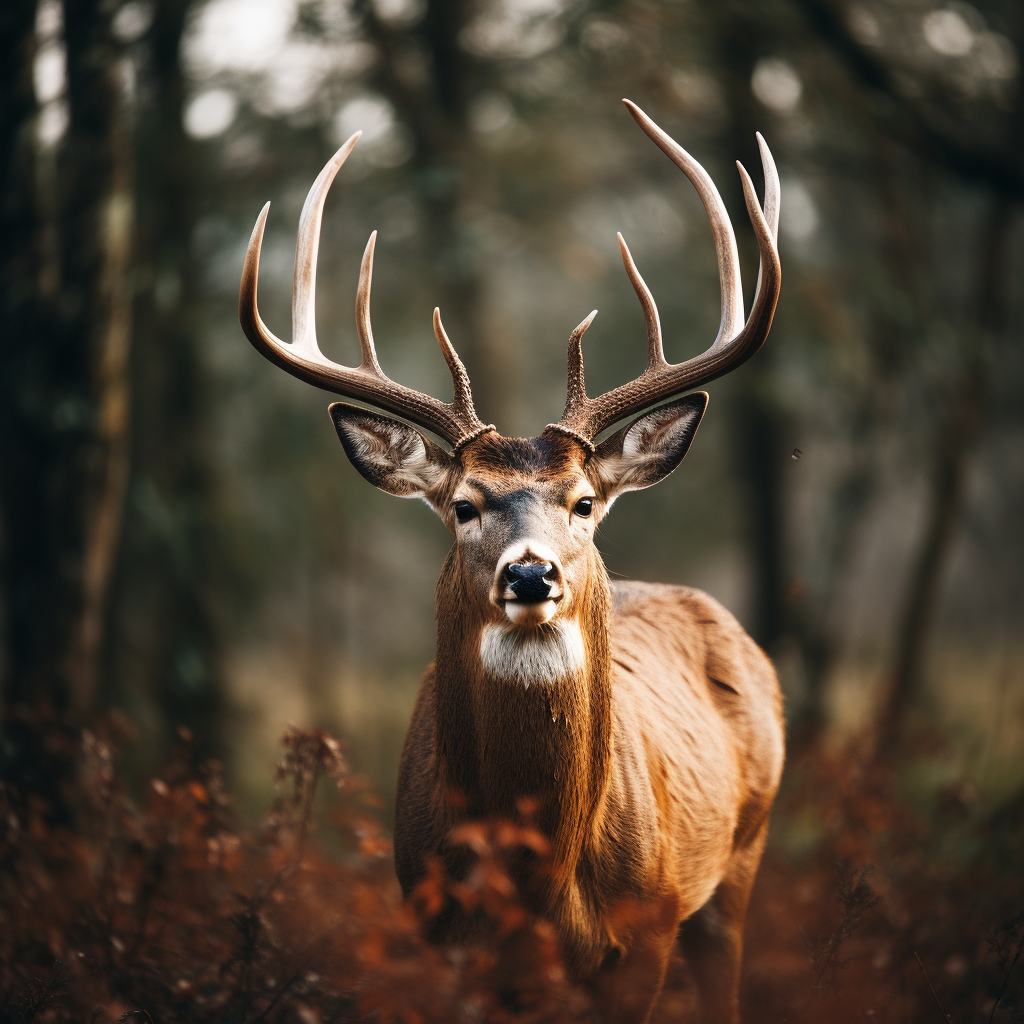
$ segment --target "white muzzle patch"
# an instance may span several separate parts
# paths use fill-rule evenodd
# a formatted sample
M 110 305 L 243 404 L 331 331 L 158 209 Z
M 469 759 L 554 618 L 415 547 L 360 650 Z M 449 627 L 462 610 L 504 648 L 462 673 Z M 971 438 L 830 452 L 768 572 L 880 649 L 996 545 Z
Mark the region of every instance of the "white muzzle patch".
M 580 626 L 575 620 L 559 620 L 526 630 L 491 624 L 484 626 L 481 638 L 480 653 L 485 672 L 502 682 L 519 683 L 525 686 L 551 684 L 573 674 L 582 673 L 586 667 L 586 654 Z

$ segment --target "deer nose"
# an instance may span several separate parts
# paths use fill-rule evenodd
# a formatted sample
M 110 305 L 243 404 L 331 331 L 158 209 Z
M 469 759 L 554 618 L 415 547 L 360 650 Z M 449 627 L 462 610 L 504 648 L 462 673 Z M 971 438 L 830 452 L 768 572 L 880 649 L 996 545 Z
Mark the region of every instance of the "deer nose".
M 529 564 L 515 563 L 508 564 L 504 571 L 507 586 L 515 595 L 518 600 L 530 603 L 534 603 L 547 600 L 552 589 L 553 583 L 544 578 L 554 569 L 551 562 Z
M 541 625 L 551 620 L 560 608 L 568 608 L 569 604 L 562 604 L 569 595 L 561 564 L 555 552 L 536 540 L 521 540 L 508 547 L 499 558 L 495 570 L 494 582 L 489 595 L 491 604 L 500 609 L 511 623 L 521 628 Z

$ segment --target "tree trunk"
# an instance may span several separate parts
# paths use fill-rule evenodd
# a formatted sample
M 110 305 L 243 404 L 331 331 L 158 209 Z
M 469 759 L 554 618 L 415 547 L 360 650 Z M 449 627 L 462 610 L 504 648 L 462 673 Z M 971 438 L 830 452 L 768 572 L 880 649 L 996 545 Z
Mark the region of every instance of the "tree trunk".
M 770 339 L 751 366 L 742 368 L 731 382 L 732 391 L 729 408 L 737 451 L 737 471 L 746 493 L 747 524 L 746 541 L 753 579 L 750 621 L 745 623 L 754 639 L 771 653 L 777 647 L 787 629 L 784 601 L 786 571 L 783 502 L 784 426 L 781 411 L 762 383 L 772 372 L 775 337 Z M 757 41 L 762 30 L 757 15 L 740 4 L 726 4 L 712 15 L 720 64 L 727 72 L 726 85 L 730 109 L 730 129 L 723 146 L 731 158 L 739 158 L 760 190 L 763 180 L 761 161 L 755 137 L 759 124 L 749 83 L 760 51 Z M 747 274 L 744 288 L 748 311 L 756 280 L 757 252 L 751 231 L 739 230 L 736 238 Z M 730 210 L 746 210 L 738 175 L 734 174 L 721 182 Z
M 454 169 L 472 165 L 466 158 L 474 143 L 466 121 L 467 103 L 483 72 L 483 68 L 458 45 L 458 39 L 474 10 L 466 0 L 429 0 L 422 21 L 411 30 L 394 29 L 379 19 L 371 3 L 359 4 L 368 35 L 381 50 L 383 58 L 374 84 L 390 99 L 414 134 L 416 145 L 414 159 L 423 171 L 433 174 L 436 184 L 421 196 L 425 218 L 425 234 L 436 257 L 428 262 L 435 268 L 438 300 L 448 332 L 471 374 L 476 407 L 485 422 L 506 422 L 507 356 L 485 313 L 484 277 L 475 253 L 468 251 L 461 227 L 469 185 Z M 410 82 L 401 69 L 403 48 L 408 46 L 407 32 L 416 38 L 417 48 L 428 54 L 429 86 Z
M 130 444 L 130 395 L 129 360 L 133 323 L 132 239 L 134 215 L 134 153 L 124 92 L 106 18 L 99 16 L 100 5 L 68 5 L 68 31 L 92 36 L 81 49 L 69 47 L 69 81 L 74 119 L 76 89 L 91 98 L 80 119 L 95 128 L 96 138 L 89 143 L 101 188 L 98 200 L 82 177 L 76 175 L 77 192 L 72 188 L 71 207 L 96 203 L 91 225 L 98 251 L 89 264 L 94 283 L 90 369 L 94 408 L 95 451 L 90 469 L 92 478 L 85 508 L 85 531 L 82 560 L 82 607 L 72 651 L 72 706 L 81 717 L 95 709 L 103 657 L 103 642 L 107 628 L 110 584 L 120 535 L 128 475 Z
M 130 260 L 132 160 L 108 12 L 100 0 L 67 0 L 64 5 L 69 128 L 55 152 L 33 137 L 35 105 L 31 90 L 36 3 L 5 4 L 2 27 L 7 37 L 3 108 L 5 175 L 3 250 L 6 343 L 3 352 L 3 583 L 6 643 L 5 712 L 7 720 L 7 771 L 24 787 L 44 794 L 59 811 L 61 781 L 68 772 L 68 758 L 42 743 L 27 723 L 41 714 L 77 723 L 94 710 L 111 567 L 118 538 L 127 451 L 127 354 L 131 325 L 127 272 Z
M 137 187 L 137 327 L 133 358 L 133 447 L 125 537 L 115 584 L 114 655 L 108 699 L 129 709 L 135 719 L 154 723 L 141 754 L 147 769 L 164 755 L 180 726 L 190 729 L 199 756 L 222 754 L 224 701 L 215 591 L 217 560 L 210 519 L 211 491 L 208 432 L 203 417 L 207 404 L 199 350 L 204 338 L 200 317 L 200 285 L 190 251 L 194 229 L 206 203 L 200 147 L 182 130 L 186 88 L 179 62 L 181 38 L 191 0 L 161 0 L 148 33 L 149 59 L 140 67 L 140 108 L 136 131 Z
M 981 435 L 988 382 L 986 355 L 1002 320 L 1010 277 L 1008 251 L 1014 219 L 1012 205 L 1001 195 L 992 200 L 990 212 L 981 232 L 974 324 L 962 373 L 951 397 L 951 408 L 939 426 L 926 529 L 911 574 L 899 621 L 889 692 L 881 710 L 878 733 L 882 752 L 891 752 L 904 734 L 907 714 L 920 690 L 923 665 L 929 634 L 937 612 L 943 577 L 964 503 L 969 463 Z
M 795 724 L 794 735 L 798 743 L 813 743 L 825 725 L 825 690 L 843 641 L 834 623 L 841 581 L 847 578 L 856 549 L 857 533 L 879 485 L 878 454 L 881 440 L 892 431 L 896 409 L 897 386 L 913 339 L 907 328 L 880 303 L 866 339 L 871 369 L 847 431 L 855 446 L 852 466 L 836 488 L 828 525 L 829 539 L 825 547 L 825 592 L 804 601 L 795 626 L 802 650 L 807 690 L 806 704 Z M 922 321 L 927 315 L 927 301 L 920 269 L 927 255 L 919 224 L 913 220 L 905 188 L 901 188 L 900 153 L 886 136 L 873 134 L 873 180 L 882 216 L 884 257 L 891 279 Z M 854 115 L 872 132 L 870 112 L 865 109 L 859 93 L 850 98 Z

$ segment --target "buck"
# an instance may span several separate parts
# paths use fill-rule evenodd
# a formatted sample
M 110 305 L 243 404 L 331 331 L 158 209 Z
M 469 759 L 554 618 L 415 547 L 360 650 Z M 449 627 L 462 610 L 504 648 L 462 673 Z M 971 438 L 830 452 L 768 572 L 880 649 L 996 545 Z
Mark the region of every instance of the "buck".
M 407 895 L 423 876 L 428 856 L 439 856 L 455 874 L 465 870 L 464 855 L 448 841 L 453 827 L 468 820 L 515 815 L 524 797 L 536 801 L 538 826 L 550 840 L 552 869 L 525 889 L 525 899 L 556 929 L 571 975 L 595 988 L 608 1020 L 647 1020 L 658 996 L 672 949 L 677 943 L 692 968 L 707 1021 L 736 1021 L 744 917 L 785 755 L 780 694 L 771 662 L 724 607 L 698 590 L 668 585 L 610 582 L 594 541 L 595 528 L 621 493 L 651 486 L 671 473 L 687 453 L 709 398 L 691 390 L 730 371 L 757 352 L 769 332 L 782 281 L 776 245 L 780 189 L 772 155 L 758 134 L 765 179 L 764 209 L 743 166 L 736 164 L 760 253 L 760 274 L 750 317 L 744 322 L 741 277 L 733 228 L 716 187 L 702 166 L 632 103 L 625 101 L 636 122 L 695 185 L 711 222 L 719 268 L 723 312 L 717 339 L 703 354 L 673 366 L 665 360 L 658 311 L 620 233 L 620 254 L 647 321 L 648 367 L 639 378 L 594 399 L 585 393 L 582 340 L 597 311 L 571 332 L 567 400 L 562 418 L 533 439 L 505 438 L 476 415 L 468 376 L 434 309 L 433 328 L 454 380 L 454 401 L 446 403 L 393 382 L 382 372 L 375 353 L 369 311 L 375 232 L 362 257 L 355 307 L 362 362 L 348 369 L 321 355 L 314 329 L 315 277 L 321 217 L 328 187 L 360 137 L 354 134 L 328 162 L 311 188 L 300 216 L 292 303 L 293 341 L 288 345 L 268 331 L 257 310 L 258 265 L 269 203 L 263 208 L 251 236 L 240 289 L 239 319 L 250 342 L 269 360 L 303 381 L 371 407 L 334 403 L 328 410 L 349 460 L 367 481 L 393 495 L 425 499 L 456 537 L 436 585 L 437 653 L 422 682 L 400 763 L 394 841 L 397 875 Z M 441 933 L 462 936 L 472 923 L 450 913 Z M 640 928 L 621 908 L 655 908 Z

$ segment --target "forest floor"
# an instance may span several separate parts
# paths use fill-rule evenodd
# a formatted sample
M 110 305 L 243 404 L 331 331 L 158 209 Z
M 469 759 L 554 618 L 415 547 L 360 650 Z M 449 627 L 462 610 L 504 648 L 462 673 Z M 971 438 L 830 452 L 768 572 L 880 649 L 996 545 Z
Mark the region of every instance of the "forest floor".
M 524 822 L 466 826 L 458 838 L 477 853 L 476 867 L 459 883 L 434 872 L 409 903 L 401 902 L 376 798 L 365 780 L 348 772 L 340 746 L 325 733 L 291 731 L 276 775 L 287 791 L 258 829 L 241 829 L 216 764 L 195 764 L 185 736 L 176 760 L 146 787 L 144 799 L 127 800 L 115 766 L 120 727 L 114 721 L 86 735 L 76 760 L 72 824 L 54 823 L 53 808 L 6 787 L 0 796 L 0 1023 L 118 1021 L 314 1024 L 321 1022 L 589 1021 L 595 1018 L 588 996 L 565 979 L 550 927 L 523 911 L 509 882 L 508 864 L 526 848 L 543 853 L 543 839 Z M 1024 1017 L 1024 803 L 1019 797 L 998 809 L 984 807 L 969 783 L 946 786 L 925 809 L 900 795 L 900 772 L 881 761 L 815 744 L 792 757 L 749 910 L 742 988 L 743 1019 L 749 1024 L 911 1024 L 1021 1021 Z M 489 942 L 469 949 L 443 949 L 424 942 L 423 925 L 448 899 L 481 909 L 494 926 Z M 696 999 L 684 962 L 675 959 L 655 1015 L 656 1024 L 694 1018 Z M 336 789 L 328 815 L 312 815 L 318 784 Z

